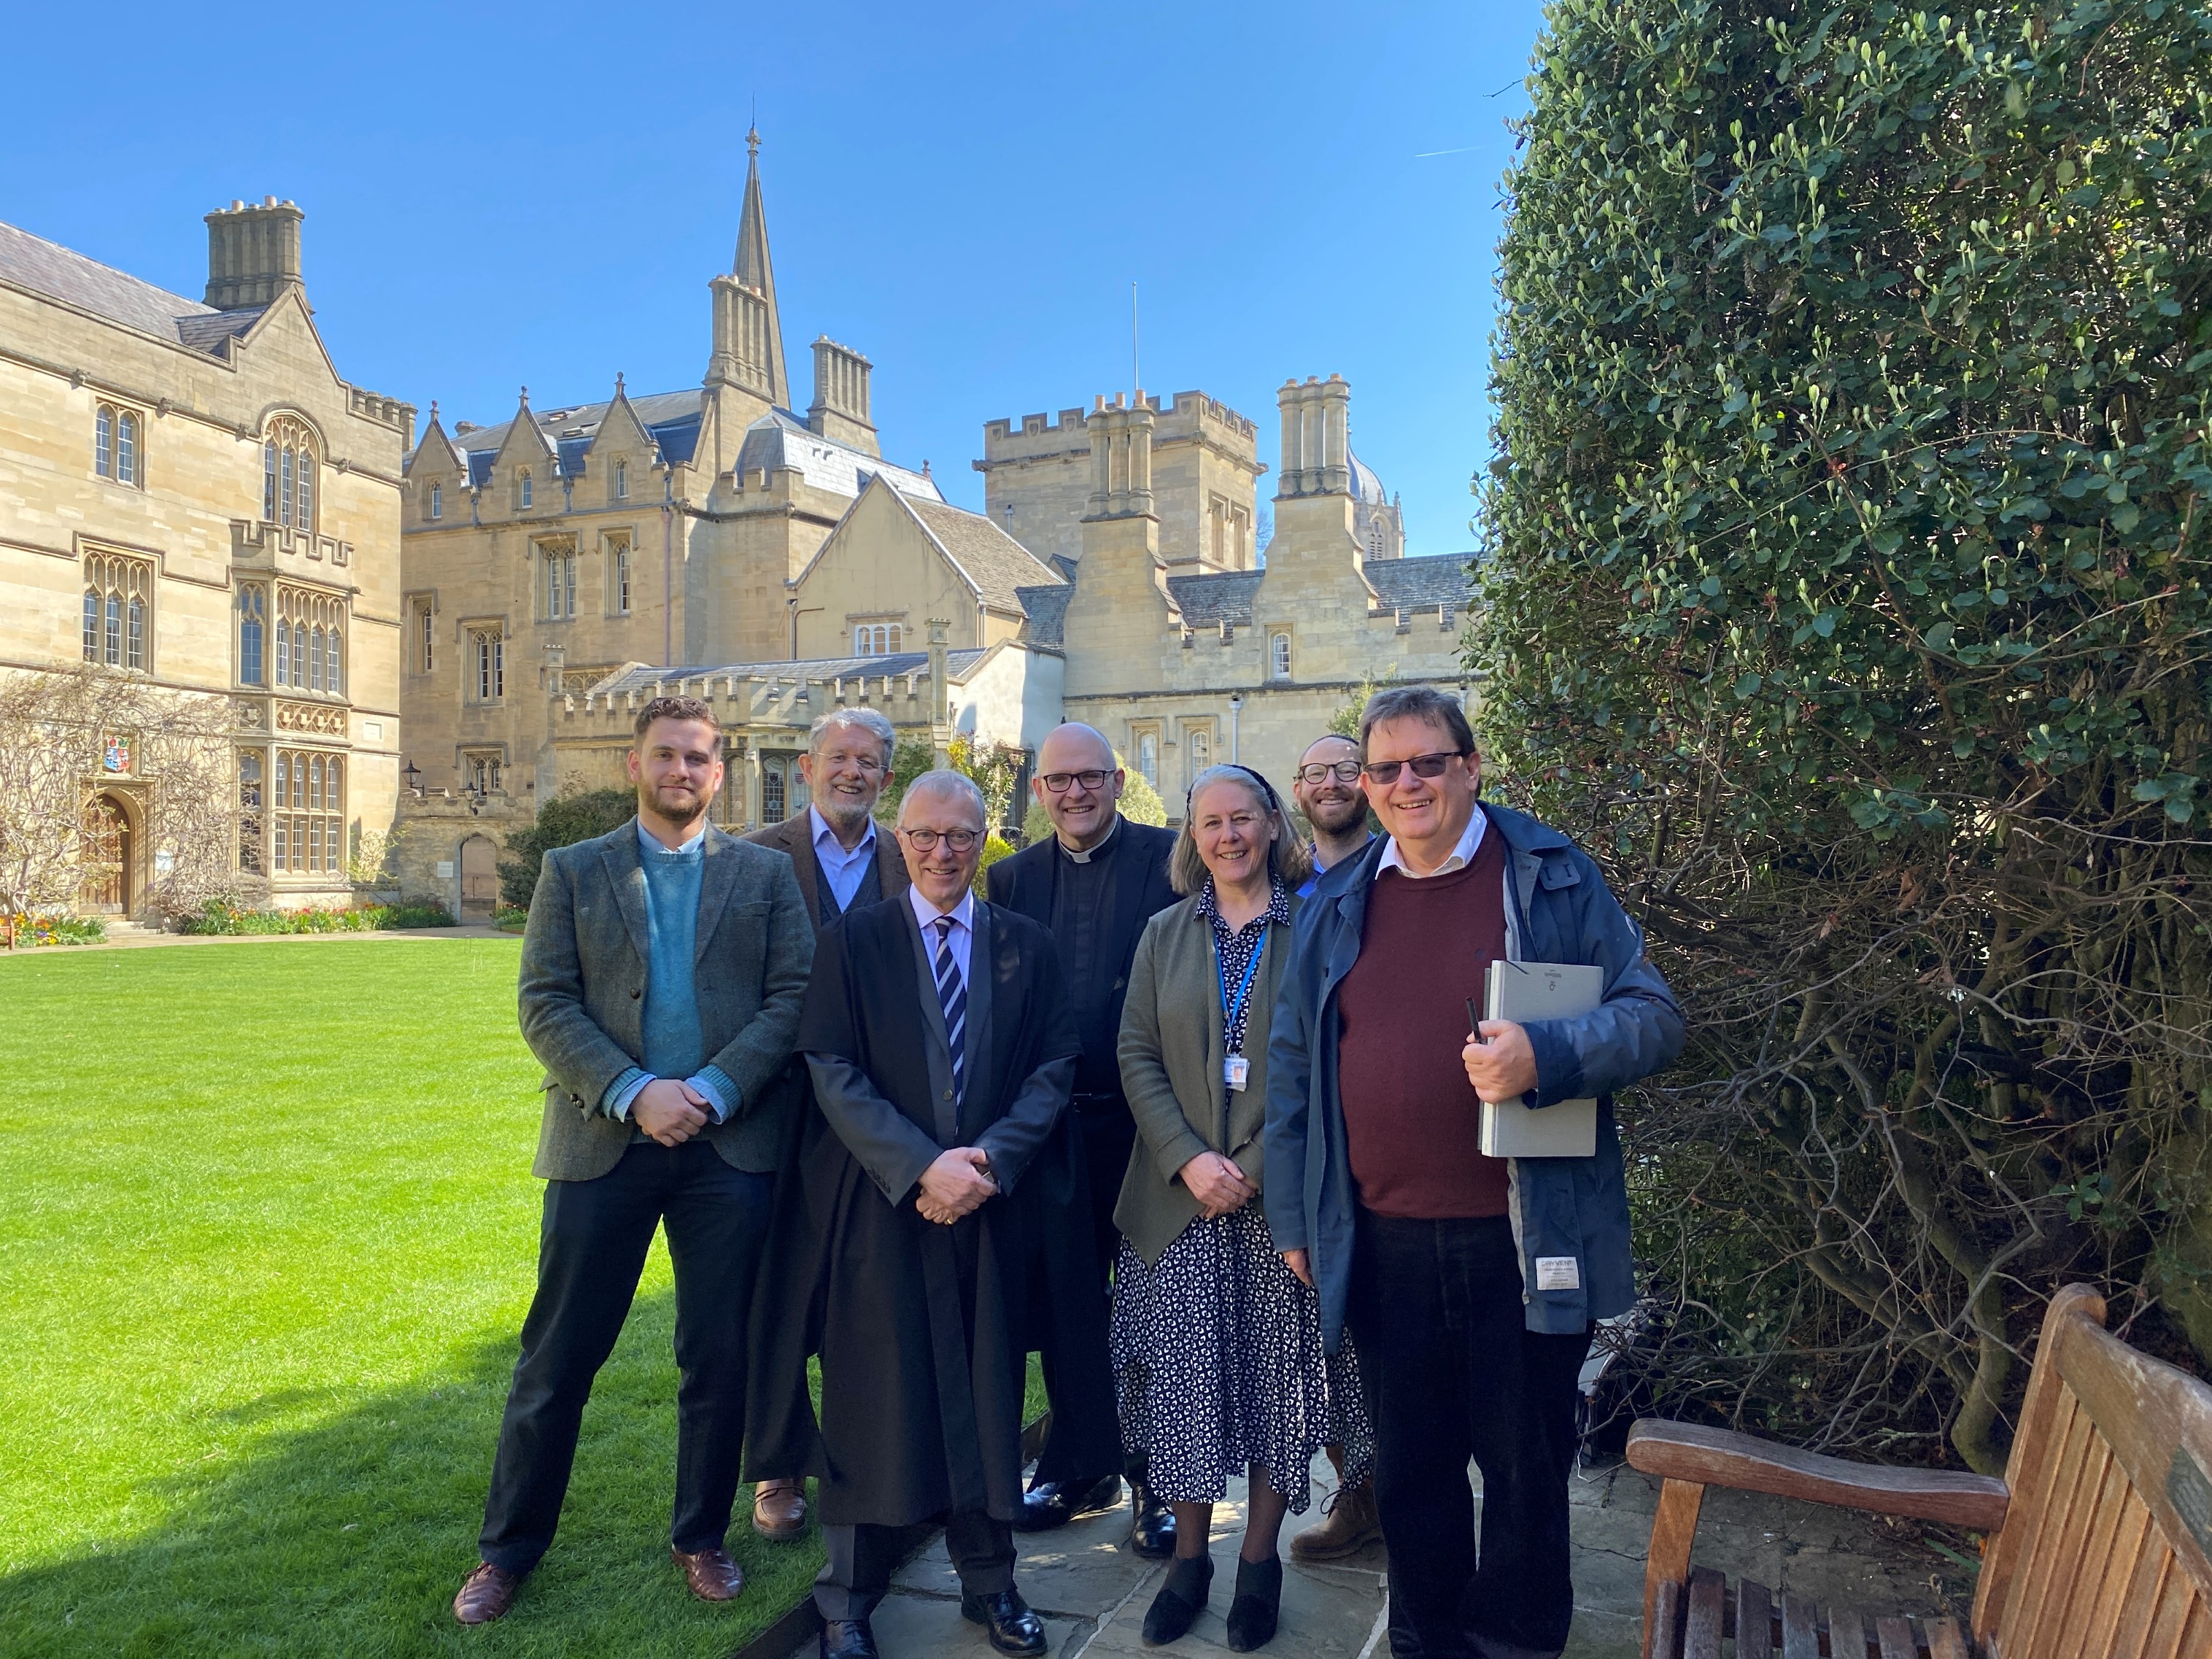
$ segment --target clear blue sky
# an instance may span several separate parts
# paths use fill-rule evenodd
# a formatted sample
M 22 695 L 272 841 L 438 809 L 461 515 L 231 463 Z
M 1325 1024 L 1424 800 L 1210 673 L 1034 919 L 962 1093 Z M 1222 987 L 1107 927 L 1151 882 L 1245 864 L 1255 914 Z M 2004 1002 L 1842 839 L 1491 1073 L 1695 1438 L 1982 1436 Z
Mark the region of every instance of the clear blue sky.
M 1286 376 L 1341 373 L 1352 382 L 1354 448 L 1405 501 L 1412 554 L 1468 547 L 1468 477 L 1488 456 L 1487 367 L 1500 188 L 1540 16 L 1534 0 L 1324 5 L 991 3 L 963 4 L 289 8 L 213 23 L 131 3 L 29 8 L 11 27 L 10 115 L 0 130 L 0 218 L 197 299 L 205 282 L 204 212 L 273 192 L 302 204 L 308 294 L 341 373 L 356 382 L 482 424 L 507 417 L 524 382 L 540 408 L 605 397 L 618 368 L 635 392 L 696 386 L 708 354 L 708 278 L 731 260 L 753 100 L 794 401 L 811 397 L 810 340 L 825 331 L 874 360 L 874 412 L 890 458 L 933 469 L 953 500 L 980 507 L 981 424 L 1128 386 L 1130 281 L 1140 283 L 1144 383 L 1152 392 L 1201 387 L 1255 418 L 1271 466 L 1279 439 L 1273 392 Z

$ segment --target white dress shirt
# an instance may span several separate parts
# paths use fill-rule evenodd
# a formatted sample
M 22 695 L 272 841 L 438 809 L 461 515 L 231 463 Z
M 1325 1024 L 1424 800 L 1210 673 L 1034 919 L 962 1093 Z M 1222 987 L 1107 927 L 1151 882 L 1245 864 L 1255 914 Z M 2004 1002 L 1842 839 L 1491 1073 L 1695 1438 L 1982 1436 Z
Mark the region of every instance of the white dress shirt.
M 1464 867 L 1472 860 L 1480 843 L 1487 821 L 1478 801 L 1468 825 L 1450 854 L 1438 868 L 1425 872 L 1414 870 L 1406 862 L 1396 837 L 1391 837 L 1378 863 L 1376 872 L 1377 878 L 1386 870 L 1395 869 L 1407 877 L 1417 879 L 1449 874 Z
M 950 912 L 941 912 L 924 896 L 918 884 L 907 889 L 909 902 L 921 928 L 927 952 L 933 969 L 939 950 L 939 939 L 935 923 L 948 915 L 953 922 L 946 940 L 963 984 L 968 984 L 973 933 L 974 896 L 972 891 L 964 892 L 958 904 Z M 929 994 L 935 995 L 933 985 Z

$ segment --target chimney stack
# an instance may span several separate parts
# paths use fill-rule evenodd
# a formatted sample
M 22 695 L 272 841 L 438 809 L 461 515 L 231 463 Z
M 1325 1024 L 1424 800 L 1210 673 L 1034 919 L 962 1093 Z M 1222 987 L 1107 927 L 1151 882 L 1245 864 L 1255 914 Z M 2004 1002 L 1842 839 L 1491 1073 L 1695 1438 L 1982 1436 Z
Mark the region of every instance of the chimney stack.
M 813 343 L 815 397 L 807 416 L 807 425 L 814 432 L 873 456 L 881 455 L 877 431 L 871 421 L 870 400 L 871 362 L 866 356 L 822 335 Z
M 205 216 L 210 238 L 209 279 L 204 302 L 220 310 L 266 307 L 288 288 L 302 286 L 300 225 L 305 216 L 294 202 L 268 196 L 258 206 L 238 202 Z

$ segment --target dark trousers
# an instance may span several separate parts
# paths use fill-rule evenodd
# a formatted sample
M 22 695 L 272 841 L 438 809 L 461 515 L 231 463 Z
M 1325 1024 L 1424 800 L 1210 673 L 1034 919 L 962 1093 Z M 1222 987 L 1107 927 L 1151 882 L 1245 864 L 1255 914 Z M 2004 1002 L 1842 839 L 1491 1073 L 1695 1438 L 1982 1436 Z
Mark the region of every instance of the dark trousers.
M 1133 1118 L 1124 1099 L 1079 1101 L 1069 1109 L 1074 1131 L 1080 1138 L 1085 1169 L 1085 1193 L 1079 1195 L 1079 1204 L 1087 1199 L 1087 1217 L 1071 1217 L 1078 1225 L 1087 1218 L 1092 1234 L 1098 1278 L 1101 1330 L 1110 1313 L 1112 1273 L 1121 1236 L 1112 1218 L 1136 1137 Z M 1119 1452 L 1119 1419 L 1066 1425 L 1063 1404 L 1073 1391 L 1063 1385 L 1061 1357 L 1050 1344 L 1041 1353 L 1042 1373 L 1054 1420 L 1032 1480 L 1032 1486 L 1057 1481 L 1086 1487 L 1116 1472 L 1140 1480 L 1147 1466 L 1145 1457 Z M 1096 1390 L 1089 1410 L 1111 1419 L 1115 1406 L 1109 1380 Z
M 665 1224 L 676 1285 L 675 1353 L 678 1366 L 677 1476 L 671 1543 L 687 1552 L 722 1545 L 734 1502 L 744 1437 L 747 1310 L 771 1218 L 771 1178 L 733 1169 L 704 1140 L 674 1147 L 634 1142 L 611 1172 L 589 1182 L 549 1181 L 544 1204 L 537 1292 L 521 1332 L 520 1350 L 503 1417 L 480 1541 L 483 1559 L 519 1573 L 528 1573 L 550 1546 L 570 1476 L 585 1401 L 625 1322 L 656 1227 Z
M 1589 1334 L 1540 1334 L 1526 1330 L 1518 1253 L 1507 1218 L 1412 1220 L 1381 1217 L 1362 1209 L 1358 1215 L 1351 1314 L 1378 1442 L 1375 1491 L 1389 1559 L 1392 1653 L 1400 1659 L 1501 1659 L 1561 1652 L 1573 1613 L 1569 1554 L 1569 1480 L 1575 1448 L 1578 1371 L 1589 1351 Z M 1467 1467 L 1471 1457 L 1483 1475 L 1479 1551 Z
M 1110 1105 L 1081 1111 L 1077 1120 L 1083 1142 L 1090 1192 L 1091 1224 L 1103 1297 L 1110 1302 L 1111 1277 L 1121 1238 L 1113 1216 L 1127 1173 L 1136 1132 L 1133 1117 L 1127 1102 L 1117 1098 Z
M 814 1592 L 817 1610 L 825 1620 L 847 1620 L 867 1619 L 884 1596 L 909 1531 L 904 1528 L 860 1524 L 823 1526 L 826 1562 L 817 1577 Z M 980 1511 L 955 1511 L 946 1519 L 946 1547 L 965 1595 L 983 1595 L 1011 1589 L 1016 1554 L 1011 1527 Z

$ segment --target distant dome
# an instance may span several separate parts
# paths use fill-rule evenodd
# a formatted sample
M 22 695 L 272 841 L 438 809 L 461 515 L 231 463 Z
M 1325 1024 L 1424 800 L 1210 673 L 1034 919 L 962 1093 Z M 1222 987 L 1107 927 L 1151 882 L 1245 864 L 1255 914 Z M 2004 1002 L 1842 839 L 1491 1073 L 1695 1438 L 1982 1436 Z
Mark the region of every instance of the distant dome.
M 1371 506 L 1388 506 L 1388 496 L 1376 475 L 1353 453 L 1349 456 L 1353 492 L 1357 499 Z

